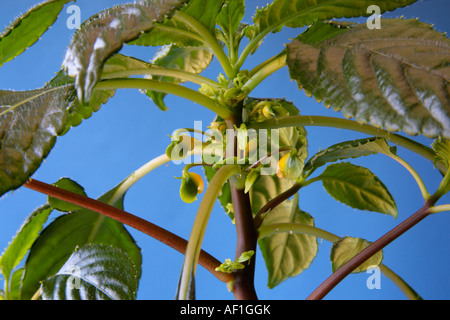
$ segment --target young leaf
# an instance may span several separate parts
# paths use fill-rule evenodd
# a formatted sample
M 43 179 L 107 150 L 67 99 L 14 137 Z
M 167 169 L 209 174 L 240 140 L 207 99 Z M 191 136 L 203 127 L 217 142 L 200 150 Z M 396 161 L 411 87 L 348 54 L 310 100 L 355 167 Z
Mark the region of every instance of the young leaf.
M 54 185 L 59 188 L 73 192 L 82 195 L 86 196 L 86 194 L 83 187 L 76 182 L 68 178 L 63 178 L 58 180 Z M 51 206 L 55 209 L 59 211 L 65 212 L 74 211 L 82 209 L 82 208 L 78 206 L 56 198 L 48 197 L 48 201 Z
M 210 51 L 202 47 L 193 47 L 183 48 L 172 45 L 164 47 L 157 53 L 152 62 L 155 65 L 184 71 L 196 74 L 201 73 L 212 62 L 213 55 Z M 163 112 L 168 109 L 164 102 L 165 93 L 150 91 L 147 90 L 146 93 Z M 152 79 L 163 81 L 169 81 L 178 84 L 184 82 L 179 79 L 174 79 L 170 77 L 153 76 Z
M 268 282 L 268 287 L 273 288 L 290 277 L 297 276 L 310 266 L 317 253 L 318 247 L 318 243 L 316 237 L 302 234 L 279 233 L 263 239 L 259 240 L 259 245 L 264 258 L 269 275 Z M 263 221 L 262 226 L 268 226 L 272 224 L 285 223 L 297 223 L 314 226 L 314 219 L 307 213 L 299 209 L 298 204 L 298 195 L 296 195 L 293 200 L 286 201 L 281 204 L 271 211 Z M 270 177 L 261 177 L 267 180 Z
M 230 0 L 225 2 L 219 14 L 216 19 L 217 24 L 221 27 L 224 34 L 228 37 L 234 37 L 239 28 L 241 21 L 245 14 L 245 0 Z
M 140 268 L 142 260 L 140 248 L 136 244 L 134 240 L 125 227 L 120 223 L 110 218 L 105 217 L 97 213 L 86 209 L 78 210 L 61 216 L 57 218 L 43 230 L 30 251 L 25 264 L 26 269 L 21 290 L 21 299 L 30 299 L 39 287 L 39 282 L 44 280 L 56 274 L 75 249 L 86 244 L 97 244 L 112 245 L 126 252 L 132 260 L 136 268 Z M 112 198 L 119 185 L 102 196 L 99 200 L 106 203 Z M 119 208 L 123 209 L 123 195 L 114 205 Z
M 0 147 L 0 188 L 0 195 L 19 187 L 32 175 L 46 157 L 52 148 L 56 140 L 56 136 L 60 134 L 66 123 L 66 108 L 72 87 L 70 84 L 53 88 L 45 88 L 28 91 L 6 91 L 0 90 L 0 136 L 2 140 Z
M 385 214 L 392 215 L 395 219 L 398 214 L 397 207 L 393 198 L 384 184 L 369 170 L 365 168 L 353 165 L 349 163 L 336 163 L 328 166 L 319 177 L 322 181 L 325 189 L 335 199 L 353 208 L 363 210 L 379 212 Z
M 332 247 L 330 258 L 332 263 L 332 271 L 334 272 L 338 269 L 353 257 L 371 244 L 372 243 L 360 238 L 345 237 L 340 240 L 334 243 Z M 375 266 L 379 266 L 382 262 L 383 258 L 383 252 L 379 251 L 353 271 L 352 273 L 358 273 L 367 271 L 371 267 Z
M 378 30 L 371 30 L 364 24 L 339 28 L 337 23 L 331 24 L 317 22 L 289 45 L 287 61 L 291 77 L 296 80 L 300 88 L 313 95 L 327 106 L 331 106 L 337 111 L 341 110 L 347 118 L 353 117 L 359 122 L 396 131 L 402 130 L 411 135 L 423 134 L 428 137 L 450 136 L 450 100 L 447 93 L 450 87 L 450 69 L 448 65 L 448 56 L 450 52 L 450 40 L 442 34 L 434 30 L 428 25 L 415 20 L 381 19 L 382 28 Z M 340 30 L 331 37 L 324 37 L 325 31 L 335 28 Z
M 73 0 L 51 0 L 39 4 L 30 9 L 28 12 L 22 15 L 14 21 L 0 33 L 0 66 L 24 52 L 27 48 L 34 44 L 47 30 L 56 20 L 65 4 Z
M 188 0 L 169 0 L 154 2 L 156 1 L 147 0 L 131 4 L 118 5 L 103 11 L 92 17 L 84 23 L 76 33 L 66 54 L 63 64 L 70 76 L 75 76 L 78 98 L 81 103 L 85 103 L 89 101 L 92 95 L 93 89 L 99 78 L 105 61 L 111 56 L 122 48 L 123 44 L 137 38 L 144 31 L 148 31 L 154 28 L 156 22 L 161 22 L 166 18 L 171 15 L 184 4 Z
M 10 279 L 11 273 L 14 268 L 17 267 L 28 251 L 38 236 L 45 222 L 47 221 L 48 217 L 53 210 L 53 208 L 47 204 L 46 204 L 33 212 L 27 219 L 3 253 L 0 258 L 0 269 L 5 278 L 6 279 Z
M 317 153 L 309 160 L 305 166 L 305 170 L 314 170 L 330 162 L 334 162 L 341 160 L 360 157 L 378 153 L 388 154 L 392 151 L 384 138 L 372 137 L 368 138 L 339 143 Z
M 132 259 L 122 249 L 112 246 L 94 244 L 86 245 L 76 250 L 58 272 L 54 276 L 42 282 L 41 295 L 43 300 L 135 300 L 138 286 L 139 276 L 139 272 Z

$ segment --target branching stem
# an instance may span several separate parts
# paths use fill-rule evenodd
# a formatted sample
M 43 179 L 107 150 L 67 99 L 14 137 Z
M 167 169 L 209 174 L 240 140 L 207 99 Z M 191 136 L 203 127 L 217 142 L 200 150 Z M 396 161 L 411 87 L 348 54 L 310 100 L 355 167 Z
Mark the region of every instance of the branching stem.
M 333 288 L 356 268 L 400 236 L 425 218 L 430 214 L 430 209 L 434 204 L 429 200 L 425 202 L 424 206 L 411 216 L 396 227 L 374 242 L 356 255 L 337 270 L 318 287 L 311 294 L 306 300 L 319 300 L 326 296 Z

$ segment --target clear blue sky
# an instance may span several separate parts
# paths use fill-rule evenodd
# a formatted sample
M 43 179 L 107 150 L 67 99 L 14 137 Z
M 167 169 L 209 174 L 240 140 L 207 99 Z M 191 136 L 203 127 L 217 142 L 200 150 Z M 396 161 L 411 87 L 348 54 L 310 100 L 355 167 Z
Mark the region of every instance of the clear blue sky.
M 70 177 L 84 186 L 89 196 L 96 198 L 114 186 L 136 169 L 151 159 L 163 153 L 169 142 L 168 134 L 181 127 L 192 127 L 197 120 L 202 120 L 205 128 L 214 115 L 201 107 L 174 97 L 166 98 L 170 111 L 162 112 L 145 96 L 136 91 L 118 91 L 116 96 L 90 119 L 60 138 L 45 162 L 33 177 L 51 184 L 62 177 Z M 314 216 L 316 226 L 342 236 L 349 235 L 374 241 L 421 207 L 422 202 L 418 188 L 402 167 L 383 156 L 355 160 L 354 163 L 368 167 L 388 186 L 397 202 L 400 216 L 395 220 L 390 216 L 353 210 L 332 200 L 318 183 L 300 192 L 300 207 Z M 443 213 L 428 218 L 402 237 L 385 249 L 384 263 L 402 277 L 425 299 L 449 299 L 450 293 L 449 259 L 450 255 L 448 227 L 450 223 L 450 213 Z M 126 196 L 125 209 L 187 239 L 200 201 L 188 205 L 178 198 L 179 181 L 173 176 L 180 176 L 181 166 L 169 165 L 153 172 L 138 183 Z M 74 30 L 66 28 L 67 14 L 63 12 L 56 24 L 43 36 L 42 40 L 13 61 L 0 67 L 0 89 L 26 90 L 40 87 L 58 71 Z M 170 299 L 174 297 L 183 259 L 182 255 L 139 232 L 129 229 L 143 251 L 143 273 L 137 299 Z M 266 289 L 267 273 L 261 254 L 257 254 L 257 291 L 261 299 L 304 299 L 332 272 L 329 257 L 331 245 L 320 241 L 319 252 L 311 267 L 299 276 L 286 281 L 274 289 Z M 0 249 L 4 248 L 29 214 L 46 201 L 46 197 L 26 189 L 20 189 L 11 194 L 7 194 L 0 199 Z M 262 97 L 285 97 L 294 102 L 304 115 L 341 115 L 325 108 L 297 90 L 296 83 L 289 81 L 287 69 L 282 69 L 265 81 L 254 95 Z M 235 236 L 234 227 L 218 203 L 214 208 L 204 241 L 204 249 L 222 260 L 234 257 Z M 404 299 L 402 292 L 383 276 L 380 290 L 370 290 L 365 286 L 369 274 L 350 275 L 328 295 L 327 299 Z M 434 24 L 435 28 L 442 32 L 450 31 L 449 0 L 431 0 L 418 2 L 410 6 L 382 16 L 412 18 L 419 17 L 421 21 Z M 358 134 L 336 129 L 309 128 L 310 155 L 337 142 L 364 137 Z M 202 299 L 234 299 L 224 286 L 199 266 L 197 281 L 197 298 Z M 251 61 L 255 65 L 281 51 L 289 39 L 299 34 L 299 30 L 287 29 L 264 42 L 259 52 Z M 421 175 L 430 190 L 435 190 L 441 177 L 430 163 L 404 150 L 399 150 L 399 154 L 412 164 Z M 0 29 L 38 1 L 32 0 L 8 1 L 0 12 Z M 78 0 L 83 20 L 102 9 L 126 1 Z M 125 47 L 122 52 L 149 61 L 155 52 L 153 48 Z M 265 5 L 266 1 L 247 0 L 248 12 L 246 18 L 249 23 L 255 7 Z M 215 78 L 218 71 L 215 61 L 204 73 Z M 432 141 L 419 136 L 419 142 L 429 145 Z M 58 215 L 54 212 L 49 221 Z M 443 200 L 450 201 L 448 196 Z

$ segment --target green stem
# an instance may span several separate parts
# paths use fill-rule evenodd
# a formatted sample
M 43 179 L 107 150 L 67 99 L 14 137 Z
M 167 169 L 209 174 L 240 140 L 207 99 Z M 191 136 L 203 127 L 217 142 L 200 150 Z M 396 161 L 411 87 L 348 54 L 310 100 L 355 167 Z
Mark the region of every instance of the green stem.
M 394 133 L 365 124 L 361 124 L 353 120 L 343 119 L 333 117 L 319 116 L 292 116 L 280 119 L 271 119 L 258 123 L 252 123 L 248 125 L 248 128 L 259 129 L 273 129 L 294 126 L 308 126 L 331 127 L 355 131 L 373 136 L 383 137 L 383 138 L 420 155 L 431 162 L 435 163 L 435 152 L 431 149 L 415 141 Z M 443 172 L 447 171 L 442 162 L 440 162 L 435 165 Z
M 153 65 L 143 69 L 136 69 L 124 70 L 102 74 L 101 80 L 117 78 L 125 78 L 130 76 L 139 75 L 165 76 L 179 79 L 201 85 L 205 83 L 212 87 L 218 87 L 219 83 L 208 78 L 200 75 L 185 71 Z
M 234 79 L 235 75 L 234 69 L 231 64 L 230 61 L 217 40 L 213 33 L 209 30 L 201 23 L 188 14 L 179 10 L 176 14 L 180 19 L 191 27 L 202 37 L 209 46 L 214 53 L 221 65 L 229 79 Z
M 408 170 L 415 180 L 421 192 L 422 196 L 425 201 L 429 199 L 430 195 L 423 181 L 420 176 L 414 169 L 412 169 L 414 168 L 401 158 L 395 155 L 391 154 L 386 154 L 390 157 L 395 160 Z
M 412 288 L 400 277 L 394 272 L 384 264 L 382 264 L 378 267 L 380 267 L 380 271 L 394 283 L 406 296 L 409 300 L 423 300 L 417 292 Z
M 286 66 L 286 60 L 287 54 L 283 53 L 270 60 L 271 61 L 260 68 L 253 75 L 245 84 L 242 88 L 243 91 L 250 92 L 265 79 L 272 74 L 278 70 Z
M 435 206 L 431 208 L 430 209 L 430 213 L 439 213 L 443 212 L 450 211 L 450 204 L 446 204 L 444 205 Z
M 116 203 L 118 199 L 120 199 L 132 186 L 146 175 L 155 169 L 171 161 L 172 160 L 165 155 L 167 154 L 163 154 L 153 159 L 135 171 L 120 184 L 115 193 L 112 197 L 108 203 L 112 205 Z
M 450 179 L 450 170 L 448 170 L 440 184 L 438 189 L 435 193 L 431 198 L 436 202 L 444 195 L 449 191 Z
M 96 89 L 101 90 L 128 89 L 139 89 L 156 91 L 176 95 L 201 105 L 216 113 L 223 118 L 226 119 L 232 115 L 231 111 L 216 101 L 194 90 L 172 83 L 146 79 L 113 79 L 111 80 L 105 80 L 98 83 L 97 82 Z
M 211 212 L 222 187 L 230 177 L 236 174 L 240 171 L 240 165 L 227 165 L 218 170 L 217 172 L 211 180 L 206 190 L 201 202 L 195 219 L 186 250 L 180 282 L 178 297 L 179 299 L 183 300 L 187 299 L 189 286 L 194 277 L 203 239 Z

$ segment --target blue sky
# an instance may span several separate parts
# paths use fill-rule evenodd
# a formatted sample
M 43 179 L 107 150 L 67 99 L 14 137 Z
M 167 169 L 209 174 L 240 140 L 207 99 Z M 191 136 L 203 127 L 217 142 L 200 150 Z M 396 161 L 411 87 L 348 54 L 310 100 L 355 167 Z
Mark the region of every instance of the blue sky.
M 181 127 L 192 127 L 195 121 L 202 120 L 205 128 L 214 115 L 202 107 L 171 96 L 165 101 L 171 110 L 162 112 L 145 96 L 134 90 L 122 90 L 91 118 L 61 137 L 47 159 L 34 175 L 36 179 L 52 183 L 63 177 L 70 177 L 85 187 L 89 196 L 96 198 L 113 187 L 132 172 L 151 159 L 163 153 L 169 142 L 168 134 Z M 314 184 L 300 192 L 300 207 L 314 216 L 316 226 L 342 236 L 349 235 L 374 241 L 421 207 L 422 202 L 419 190 L 407 172 L 387 157 L 374 156 L 356 160 L 352 163 L 368 167 L 388 186 L 398 205 L 400 216 L 396 219 L 385 215 L 357 211 L 335 202 L 324 190 L 320 184 Z M 427 218 L 384 250 L 384 263 L 403 278 L 425 299 L 448 299 L 450 287 L 448 268 L 450 254 L 448 226 L 450 222 L 450 213 L 442 213 Z M 179 182 L 174 176 L 180 176 L 182 166 L 168 165 L 153 172 L 136 184 L 126 195 L 125 209 L 187 239 L 200 201 L 185 205 L 178 196 Z M 25 90 L 41 87 L 59 70 L 73 33 L 65 24 L 70 15 L 63 11 L 57 23 L 33 46 L 20 56 L 0 68 L 0 89 Z M 129 229 L 143 252 L 143 273 L 137 299 L 170 299 L 174 297 L 183 259 L 182 255 L 135 230 Z M 257 253 L 256 288 L 260 299 L 304 299 L 331 273 L 330 244 L 320 241 L 319 252 L 310 269 L 272 289 L 267 288 L 267 273 L 261 254 Z M 0 198 L 0 247 L 4 248 L 30 213 L 46 201 L 46 196 L 21 188 Z M 254 92 L 254 96 L 286 98 L 294 102 L 304 115 L 318 115 L 341 116 L 298 91 L 295 82 L 289 81 L 288 70 L 282 69 L 269 78 Z M 328 295 L 326 299 L 405 299 L 403 293 L 382 275 L 380 290 L 369 290 L 366 285 L 369 274 L 350 275 Z M 204 249 L 221 260 L 234 257 L 235 237 L 234 227 L 218 203 L 213 211 L 204 240 Z M 422 1 L 382 16 L 412 18 L 419 17 L 421 21 L 434 24 L 435 28 L 442 32 L 450 31 L 449 0 Z M 337 142 L 360 138 L 364 135 L 336 129 L 308 128 L 310 155 Z M 299 34 L 300 30 L 286 29 L 267 39 L 245 67 L 250 68 L 281 51 L 289 40 Z M 197 298 L 202 299 L 234 299 L 224 286 L 200 266 L 197 278 Z M 438 187 L 440 175 L 429 162 L 401 148 L 399 152 L 420 174 L 431 191 Z M 0 12 L 0 29 L 37 2 L 33 0 L 9 1 Z M 126 1 L 77 0 L 83 20 L 102 9 Z M 121 52 L 149 61 L 156 49 L 127 46 Z M 255 7 L 265 5 L 266 1 L 247 1 L 246 21 L 250 22 Z M 203 73 L 215 79 L 218 73 L 218 65 L 216 61 Z M 432 140 L 417 136 L 419 142 L 430 145 Z M 447 195 L 442 203 L 450 201 Z M 49 221 L 58 215 L 54 212 Z

